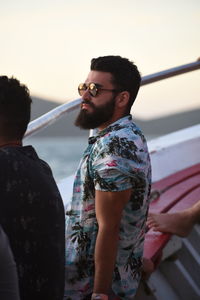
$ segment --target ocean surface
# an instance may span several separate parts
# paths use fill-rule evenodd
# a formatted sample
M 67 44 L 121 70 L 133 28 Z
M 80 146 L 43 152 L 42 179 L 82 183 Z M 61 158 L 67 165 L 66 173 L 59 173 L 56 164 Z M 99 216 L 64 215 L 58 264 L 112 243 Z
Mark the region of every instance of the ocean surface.
M 54 177 L 57 182 L 67 176 L 74 174 L 77 168 L 83 152 L 87 146 L 87 142 L 88 142 L 87 138 L 77 137 L 28 137 L 23 142 L 24 145 L 31 145 L 35 148 L 37 152 L 39 157 L 47 162 L 50 166 L 53 172 Z M 147 140 L 151 139 L 153 137 L 147 137 Z
M 66 176 L 74 174 L 79 163 L 81 157 L 84 150 L 87 146 L 87 138 L 75 137 L 69 137 L 65 138 L 61 137 L 31 137 L 27 138 L 23 141 L 23 145 L 32 145 L 36 150 L 39 157 L 47 162 L 50 166 L 53 172 L 54 177 L 57 182 L 61 179 L 65 178 Z

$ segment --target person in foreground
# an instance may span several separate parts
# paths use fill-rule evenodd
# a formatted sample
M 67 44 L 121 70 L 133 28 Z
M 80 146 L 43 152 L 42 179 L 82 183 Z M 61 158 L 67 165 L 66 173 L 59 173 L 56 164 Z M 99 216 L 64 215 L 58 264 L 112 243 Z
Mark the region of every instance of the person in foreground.
M 92 59 L 91 64 L 91 70 L 85 82 L 79 85 L 78 90 L 82 98 L 81 108 L 75 124 L 83 129 L 95 128 L 99 130 L 96 136 L 90 137 L 88 146 L 84 153 L 75 177 L 71 206 L 66 213 L 66 257 L 65 298 L 69 300 L 90 299 L 112 299 L 111 296 L 126 300 L 132 299 L 136 293 L 141 274 L 143 246 L 147 213 L 148 209 L 151 179 L 151 169 L 148 150 L 145 138 L 141 131 L 134 123 L 130 114 L 130 110 L 139 90 L 141 78 L 136 66 L 127 59 L 119 56 L 106 56 Z
M 9 240 L 12 252 L 16 263 L 19 283 L 20 297 L 21 300 L 38 300 L 42 299 L 55 300 L 63 300 L 64 286 L 65 237 L 65 220 L 63 203 L 49 166 L 44 161 L 40 160 L 32 146 L 22 146 L 22 140 L 30 118 L 30 112 L 31 100 L 28 89 L 16 79 L 5 76 L 0 76 L 0 188 L 0 223 Z
M 166 232 L 171 233 L 177 235 L 181 237 L 185 237 L 189 234 L 193 227 L 196 223 L 200 222 L 200 200 L 191 207 L 182 211 L 174 213 L 165 213 L 157 214 L 149 213 L 149 215 L 147 221 L 147 226 L 155 231 Z
M 0 224 L 0 278 L 0 299 L 3 300 L 20 300 L 19 294 L 18 281 L 16 265 L 13 256 L 9 243 L 8 239 Z

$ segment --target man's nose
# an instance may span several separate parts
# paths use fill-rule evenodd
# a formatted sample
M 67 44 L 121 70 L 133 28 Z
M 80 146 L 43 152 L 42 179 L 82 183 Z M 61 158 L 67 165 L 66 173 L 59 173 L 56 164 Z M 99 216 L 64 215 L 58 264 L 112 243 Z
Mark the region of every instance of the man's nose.
M 85 100 L 91 100 L 91 96 L 88 88 L 83 92 L 82 99 Z

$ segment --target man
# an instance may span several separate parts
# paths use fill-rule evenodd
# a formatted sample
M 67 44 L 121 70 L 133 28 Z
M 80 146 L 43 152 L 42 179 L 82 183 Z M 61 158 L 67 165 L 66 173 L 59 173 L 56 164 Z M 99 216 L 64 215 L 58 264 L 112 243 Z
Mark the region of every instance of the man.
M 16 263 L 19 281 L 20 297 L 21 300 L 38 300 L 42 299 L 55 300 L 59 300 L 63 299 L 64 289 L 64 244 L 65 246 L 64 235 L 65 226 L 64 221 L 64 210 L 63 203 L 49 166 L 44 161 L 40 160 L 32 146 L 22 146 L 22 140 L 30 118 L 30 106 L 32 101 L 30 97 L 28 89 L 16 79 L 4 76 L 0 76 L 0 223 L 10 242 L 11 249 Z
M 86 129 L 98 127 L 99 131 L 97 135 L 89 138 L 89 144 L 84 154 L 75 178 L 72 200 L 70 210 L 66 212 L 66 264 L 65 299 L 108 299 L 108 295 L 113 293 L 121 299 L 133 299 L 137 289 L 140 278 L 141 260 L 142 256 L 146 217 L 148 208 L 148 198 L 150 190 L 151 172 L 149 156 L 145 139 L 139 128 L 132 121 L 130 110 L 139 89 L 141 78 L 136 66 L 127 59 L 119 56 L 106 56 L 91 60 L 91 69 L 85 83 L 79 85 L 79 93 L 82 97 L 81 111 L 76 120 L 76 125 Z
M 189 234 L 193 227 L 196 223 L 200 222 L 200 199 L 199 201 L 190 207 L 186 209 L 179 212 L 171 213 L 163 213 L 159 214 L 149 213 L 147 221 L 147 226 L 155 231 L 166 232 L 168 232 L 177 235 L 181 237 L 185 237 Z

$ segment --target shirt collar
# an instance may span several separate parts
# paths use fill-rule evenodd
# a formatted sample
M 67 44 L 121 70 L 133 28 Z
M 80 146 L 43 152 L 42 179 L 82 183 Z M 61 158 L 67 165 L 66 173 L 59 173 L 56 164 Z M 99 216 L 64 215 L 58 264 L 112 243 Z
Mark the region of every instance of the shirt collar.
M 132 115 L 128 114 L 130 115 L 126 115 L 126 116 L 121 118 L 109 125 L 109 126 L 98 132 L 97 131 L 97 135 L 89 137 L 88 141 L 90 145 L 91 144 L 92 144 L 96 142 L 96 141 L 99 137 L 103 137 L 106 134 L 114 130 L 115 129 L 117 128 L 115 127 L 121 126 L 119 127 L 124 126 L 132 120 Z

